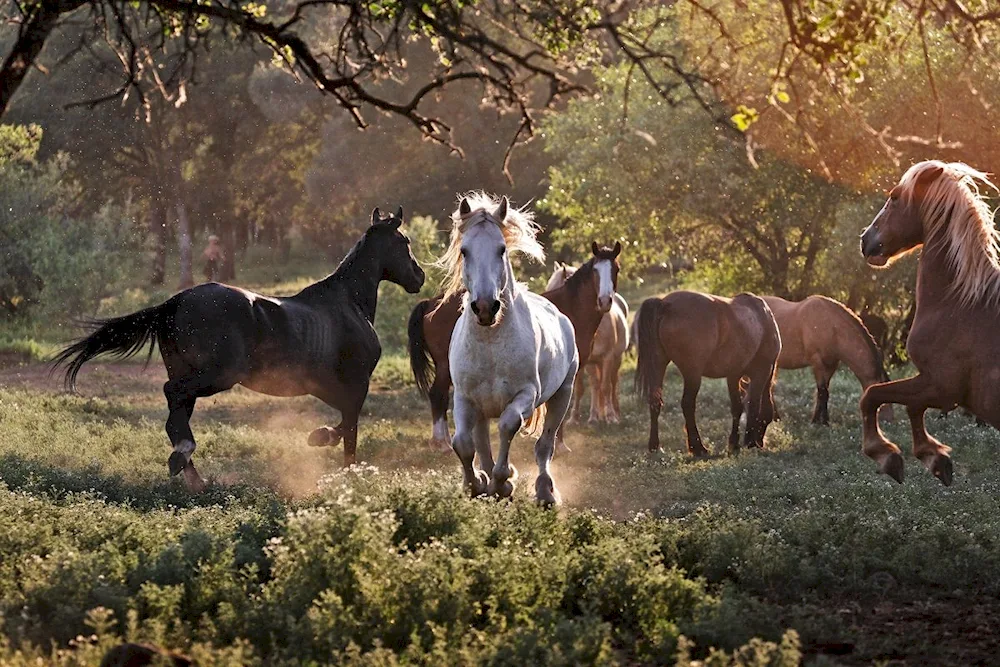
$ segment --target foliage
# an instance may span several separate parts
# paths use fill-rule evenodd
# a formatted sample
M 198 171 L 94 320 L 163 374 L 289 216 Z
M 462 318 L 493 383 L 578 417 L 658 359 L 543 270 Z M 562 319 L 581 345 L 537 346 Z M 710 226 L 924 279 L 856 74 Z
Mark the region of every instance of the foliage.
M 0 257 L 0 311 L 9 316 L 31 314 L 36 316 L 92 313 L 100 298 L 120 284 L 134 266 L 136 245 L 125 212 L 107 205 L 92 215 L 82 216 L 72 209 L 77 194 L 66 178 L 68 162 L 62 154 L 43 162 L 36 160 L 42 131 L 36 126 L 31 127 L 0 125 L 0 236 L 5 250 Z

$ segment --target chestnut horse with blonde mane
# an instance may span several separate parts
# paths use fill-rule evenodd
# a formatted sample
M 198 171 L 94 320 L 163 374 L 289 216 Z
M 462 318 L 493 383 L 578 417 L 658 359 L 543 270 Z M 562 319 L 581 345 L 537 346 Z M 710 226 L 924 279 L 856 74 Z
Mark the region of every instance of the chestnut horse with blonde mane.
M 648 401 L 650 416 L 649 451 L 654 452 L 660 449 L 658 420 L 662 404 L 662 385 L 667 365 L 672 362 L 676 364 L 684 380 L 682 402 L 688 451 L 695 457 L 708 456 L 695 422 L 695 404 L 703 377 L 727 379 L 732 413 L 732 428 L 729 438 L 729 451 L 737 451 L 739 442 L 739 423 L 744 410 L 743 382 L 748 379 L 746 398 L 747 421 L 744 442 L 745 447 L 763 447 L 766 429 L 773 419 L 773 385 L 777 360 L 781 350 L 780 335 L 772 313 L 764 300 L 752 294 L 742 294 L 729 298 L 687 291 L 676 291 L 662 298 L 651 298 L 644 301 L 636 316 L 636 345 L 638 352 L 635 384 L 638 395 Z
M 883 436 L 876 418 L 878 408 L 885 403 L 905 404 L 911 423 L 914 456 L 945 485 L 952 484 L 953 470 L 949 447 L 927 434 L 923 415 L 928 408 L 947 410 L 960 406 L 1000 429 L 1000 286 L 999 238 L 991 211 L 980 191 L 980 184 L 996 191 L 986 174 L 961 163 L 946 163 L 935 160 L 920 162 L 907 170 L 861 238 L 861 250 L 869 265 L 882 268 L 904 254 L 921 246 L 916 287 L 916 314 L 905 346 L 918 373 L 915 377 L 869 386 L 861 400 L 864 453 L 877 462 L 879 471 L 902 483 L 905 467 L 899 448 Z
M 813 295 L 797 303 L 774 296 L 762 296 L 772 311 L 781 336 L 782 348 L 778 360 L 778 369 L 797 369 L 810 367 L 813 371 L 817 387 L 812 423 L 829 425 L 829 384 L 841 363 L 847 366 L 860 382 L 863 389 L 877 382 L 889 381 L 883 362 L 882 354 L 874 339 L 857 315 L 838 301 L 821 295 Z M 886 406 L 882 417 L 892 419 L 891 406 Z
M 447 414 L 452 383 L 448 358 L 448 352 L 455 326 L 461 314 L 462 294 L 456 293 L 448 297 L 441 295 L 419 302 L 412 312 L 408 324 L 409 353 L 412 371 L 419 390 L 429 399 L 432 416 L 432 435 L 430 444 L 444 451 L 451 450 Z M 616 293 L 619 268 L 617 258 L 622 248 L 619 242 L 612 248 L 602 247 L 593 242 L 591 249 L 593 257 L 577 271 L 575 277 L 558 288 L 547 291 L 542 295 L 554 304 L 573 324 L 581 367 L 589 359 L 592 342 L 604 315 L 609 311 Z M 557 447 L 568 451 L 560 432 L 557 437 Z

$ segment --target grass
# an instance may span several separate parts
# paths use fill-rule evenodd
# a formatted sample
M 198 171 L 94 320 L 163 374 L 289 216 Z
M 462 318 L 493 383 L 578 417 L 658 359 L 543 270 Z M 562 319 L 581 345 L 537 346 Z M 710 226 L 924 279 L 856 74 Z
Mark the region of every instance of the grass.
M 530 442 L 521 439 L 512 450 L 521 478 L 513 503 L 464 499 L 455 455 L 426 449 L 430 428 L 427 405 L 410 384 L 406 359 L 390 347 L 380 364 L 362 421 L 359 450 L 363 465 L 341 472 L 339 452 L 305 447 L 308 431 L 336 418 L 315 399 L 276 399 L 239 388 L 199 402 L 194 419 L 199 469 L 212 481 L 206 494 L 192 495 L 167 475 L 161 366 L 95 364 L 80 375 L 80 396 L 61 393 L 35 364 L 0 372 L 0 664 L 97 664 L 104 649 L 123 638 L 148 641 L 190 653 L 204 664 L 684 664 L 689 656 L 718 664 L 990 663 L 1000 646 L 992 631 L 1000 617 L 1000 473 L 995 465 L 996 433 L 959 416 L 929 422 L 934 435 L 955 447 L 955 485 L 944 489 L 910 457 L 903 486 L 875 474 L 873 463 L 859 454 L 858 382 L 841 372 L 832 383 L 830 428 L 809 425 L 813 388 L 808 372 L 783 372 L 777 394 L 785 417 L 768 432 L 768 450 L 695 462 L 684 455 L 679 376 L 669 374 L 661 425 L 665 455 L 650 459 L 644 452 L 649 417 L 630 395 L 632 360 L 626 364 L 623 423 L 612 426 L 571 425 L 567 432 L 572 453 L 557 457 L 554 475 L 566 503 L 557 512 L 540 510 L 530 500 L 534 469 Z M 723 453 L 730 419 L 723 381 L 705 381 L 699 401 L 699 424 L 708 448 Z M 405 302 L 390 295 L 382 327 L 405 315 Z M 885 428 L 891 438 L 907 447 L 909 426 L 904 419 Z

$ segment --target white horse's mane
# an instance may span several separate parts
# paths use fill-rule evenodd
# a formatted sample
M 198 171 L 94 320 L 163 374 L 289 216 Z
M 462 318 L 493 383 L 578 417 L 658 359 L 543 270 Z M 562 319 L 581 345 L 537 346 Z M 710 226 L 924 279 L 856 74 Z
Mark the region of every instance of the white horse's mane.
M 994 212 L 986 202 L 981 186 L 999 191 L 986 174 L 960 162 L 948 163 L 932 160 L 918 163 L 907 170 L 900 182 L 900 197 L 911 201 L 920 175 L 933 168 L 943 168 L 943 174 L 928 185 L 918 211 L 923 222 L 925 243 L 939 237 L 945 244 L 948 264 L 955 273 L 954 295 L 964 306 L 984 301 L 992 306 L 1000 302 L 1000 234 L 994 225 Z
M 501 200 L 482 191 L 473 191 L 460 196 L 458 201 L 467 200 L 471 210 L 464 217 L 457 208 L 452 214 L 452 228 L 449 247 L 435 264 L 446 272 L 443 282 L 444 294 L 441 303 L 462 289 L 462 272 L 463 264 L 461 252 L 461 243 L 464 232 L 476 225 L 486 223 L 497 225 L 502 233 L 509 253 L 520 252 L 539 262 L 544 262 L 544 250 L 536 238 L 540 228 L 534 220 L 534 213 L 525 206 L 520 208 L 508 207 L 505 219 L 498 221 L 492 215 L 501 204 Z

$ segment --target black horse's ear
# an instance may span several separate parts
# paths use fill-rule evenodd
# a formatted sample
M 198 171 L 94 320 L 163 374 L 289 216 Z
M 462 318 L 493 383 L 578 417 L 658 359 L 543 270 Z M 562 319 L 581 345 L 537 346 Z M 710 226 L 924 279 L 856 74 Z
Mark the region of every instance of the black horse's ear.
M 620 242 L 621 241 L 616 241 L 614 248 L 614 257 L 617 258 L 620 254 L 622 250 L 622 246 Z
M 471 207 L 469 203 L 467 198 L 463 197 L 460 203 L 459 210 L 460 215 L 463 216 L 469 215 L 471 212 Z
M 599 247 L 596 241 L 592 241 L 592 247 L 591 245 L 592 254 L 596 256 L 599 252 Z
M 508 209 L 509 204 L 507 196 L 503 196 L 498 207 L 492 216 L 501 224 L 506 220 Z
M 371 224 L 374 225 L 381 221 L 381 214 L 379 208 L 375 207 L 372 212 L 371 220 Z
M 942 166 L 938 165 L 935 165 L 923 171 L 918 177 L 916 183 L 921 186 L 928 186 L 942 174 L 944 170 Z
M 396 213 L 396 217 L 401 223 L 403 220 L 403 210 L 402 206 L 399 206 Z

